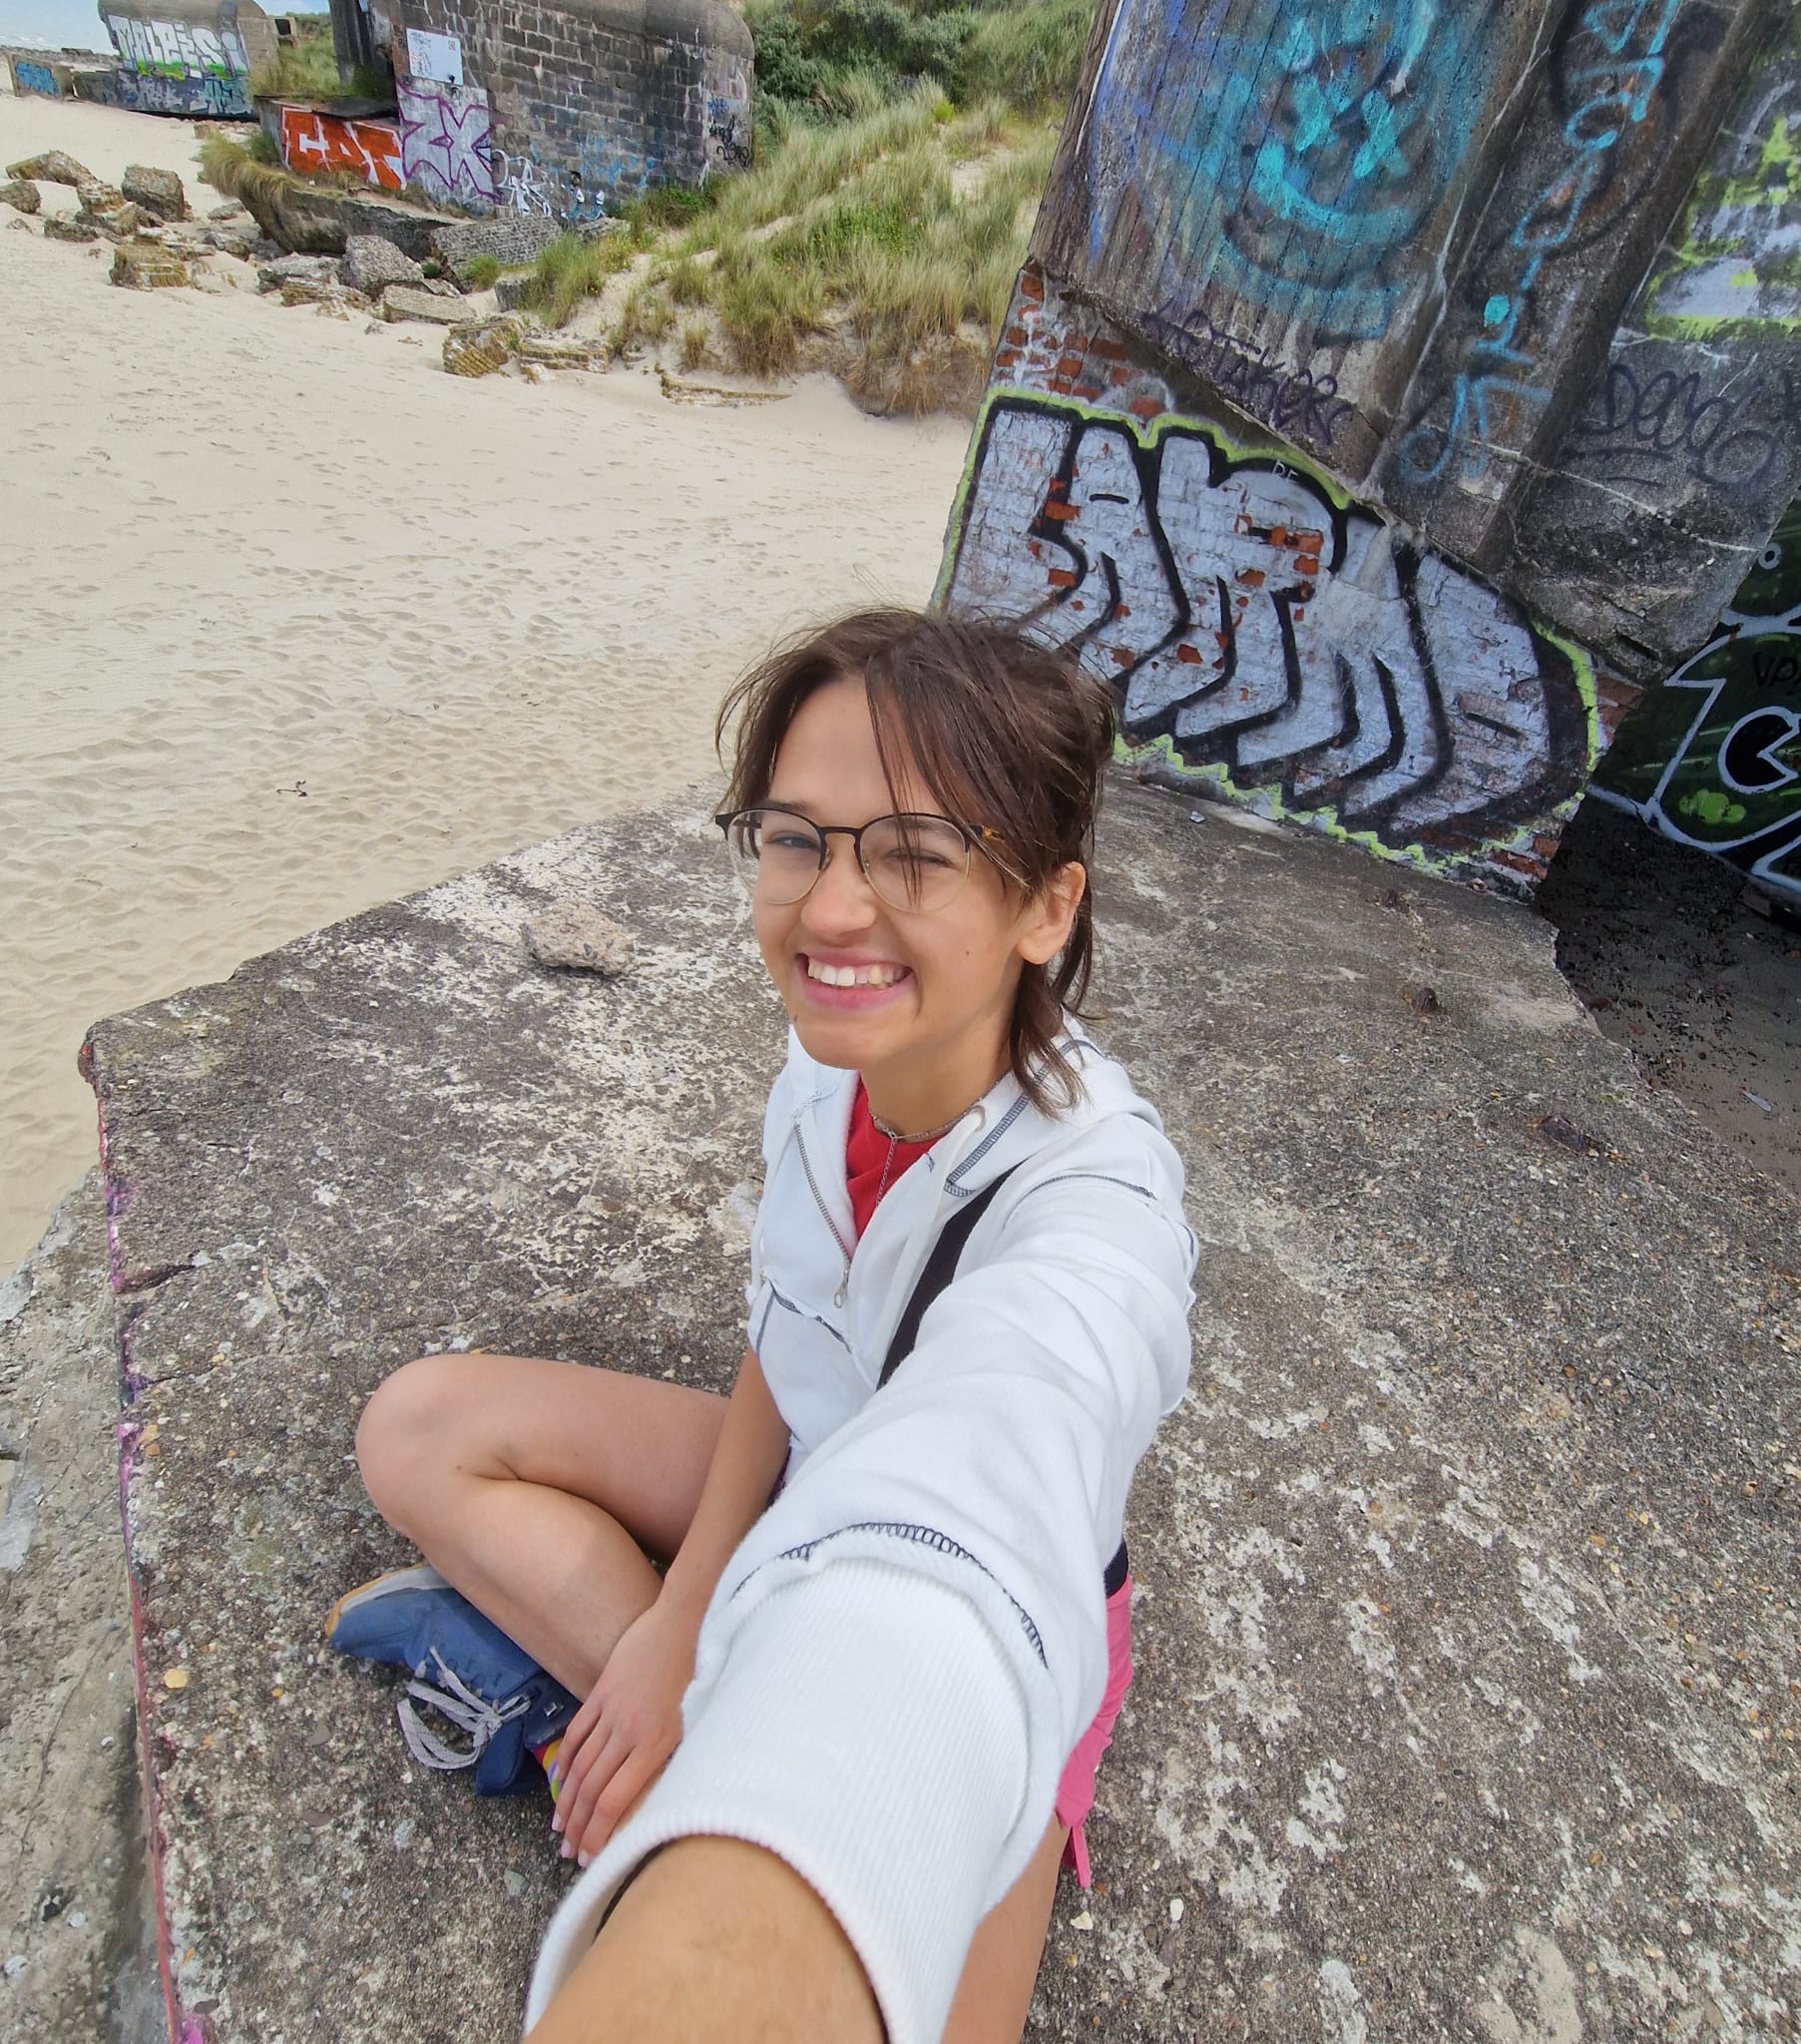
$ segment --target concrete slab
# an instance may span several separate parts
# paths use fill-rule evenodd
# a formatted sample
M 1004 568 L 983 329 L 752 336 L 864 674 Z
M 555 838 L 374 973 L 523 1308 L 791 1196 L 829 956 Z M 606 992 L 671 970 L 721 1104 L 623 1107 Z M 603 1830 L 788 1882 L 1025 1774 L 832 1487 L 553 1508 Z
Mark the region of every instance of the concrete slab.
M 148 2044 L 163 2029 L 144 1911 L 147 1876 L 140 1807 L 129 1591 L 119 1533 L 117 1454 L 118 1397 L 113 1303 L 106 1281 L 106 1227 L 100 1175 L 96 1170 L 61 1204 L 36 1252 L 0 1284 L 0 1665 L 7 1671 L 0 1692 L 0 2035 L 57 2044 Z
M 1159 1103 L 1191 1170 L 1191 1215 L 1203 1241 L 1192 1391 L 1141 1470 L 1132 1512 L 1140 1676 L 1100 1784 L 1094 1894 L 1061 1893 L 1030 2036 L 1480 2040 L 1793 2035 L 1801 2003 L 1796 1513 L 1801 1491 L 1801 1206 L 1641 1081 L 1559 979 L 1550 927 L 1527 911 L 1123 783 L 1103 834 L 1101 1029 Z M 316 1623 L 339 1590 L 404 1555 L 363 1500 L 349 1455 L 355 1412 L 382 1375 L 417 1351 L 462 1344 L 561 1354 L 722 1386 L 734 1356 L 749 1181 L 779 1020 L 697 805 L 577 833 L 251 962 L 230 979 L 101 1025 L 86 1052 L 100 1099 L 129 1415 L 124 1479 L 171 2019 L 183 2038 L 502 2037 L 516 2021 L 534 1942 L 563 1884 L 541 1796 L 496 1806 L 404 1765 L 384 1680 L 322 1659 Z M 524 917 L 559 894 L 589 897 L 636 936 L 636 970 L 617 982 L 548 973 L 525 952 Z

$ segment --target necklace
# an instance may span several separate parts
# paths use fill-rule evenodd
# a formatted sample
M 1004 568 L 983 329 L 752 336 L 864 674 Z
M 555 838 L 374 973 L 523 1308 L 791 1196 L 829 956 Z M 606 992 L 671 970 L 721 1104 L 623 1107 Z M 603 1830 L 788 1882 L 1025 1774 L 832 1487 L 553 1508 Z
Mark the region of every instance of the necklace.
M 869 1111 L 871 1123 L 878 1133 L 888 1139 L 888 1149 L 876 1195 L 876 1205 L 884 1198 L 897 1149 L 902 1142 L 913 1145 L 933 1142 L 946 1134 L 969 1113 L 970 1109 L 966 1108 L 939 1127 L 916 1136 L 907 1136 L 883 1122 L 870 1105 Z
M 878 1117 L 871 1106 L 869 1111 L 872 1124 L 879 1134 L 889 1139 L 892 1146 L 905 1142 L 909 1145 L 935 1141 L 946 1134 L 970 1111 L 967 1107 L 938 1128 L 910 1136 L 891 1127 Z

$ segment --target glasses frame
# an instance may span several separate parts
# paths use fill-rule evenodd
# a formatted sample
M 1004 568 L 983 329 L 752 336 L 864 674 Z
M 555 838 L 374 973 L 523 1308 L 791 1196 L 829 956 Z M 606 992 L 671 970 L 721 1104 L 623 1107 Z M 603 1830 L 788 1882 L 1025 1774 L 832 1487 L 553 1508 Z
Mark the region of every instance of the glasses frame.
M 1011 884 L 1019 886 L 1025 883 L 993 847 L 1001 842 L 1000 833 L 989 826 L 974 828 L 956 818 L 937 812 L 909 811 L 885 813 L 859 826 L 822 824 L 799 810 L 780 803 L 762 802 L 714 815 L 713 820 L 728 841 L 732 825 L 745 815 L 771 813 L 792 817 L 816 833 L 819 839 L 819 863 L 813 878 L 798 896 L 773 906 L 792 907 L 808 898 L 829 864 L 831 835 L 847 835 L 852 841 L 853 858 L 869 889 L 884 906 L 898 913 L 937 913 L 948 907 L 969 879 L 971 854 L 981 852 Z M 876 885 L 862 852 L 863 835 L 870 829 L 899 821 L 917 821 L 951 825 L 965 842 L 965 865 L 954 890 L 933 909 L 910 909 L 890 901 Z

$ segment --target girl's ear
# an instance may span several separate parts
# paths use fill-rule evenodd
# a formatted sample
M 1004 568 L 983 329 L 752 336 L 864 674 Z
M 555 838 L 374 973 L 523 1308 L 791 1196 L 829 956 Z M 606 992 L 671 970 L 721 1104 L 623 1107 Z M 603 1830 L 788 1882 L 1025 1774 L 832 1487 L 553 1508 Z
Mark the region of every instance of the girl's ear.
M 1086 867 L 1074 860 L 1055 869 L 1028 905 L 1016 949 L 1024 961 L 1036 965 L 1048 964 L 1066 945 L 1087 886 Z

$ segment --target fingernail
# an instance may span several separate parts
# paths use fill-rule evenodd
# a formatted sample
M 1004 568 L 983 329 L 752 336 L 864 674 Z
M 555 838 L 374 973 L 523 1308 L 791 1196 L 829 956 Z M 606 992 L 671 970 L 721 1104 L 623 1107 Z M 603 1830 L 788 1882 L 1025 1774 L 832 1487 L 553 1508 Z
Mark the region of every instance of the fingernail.
M 561 1834 L 564 1828 L 564 1814 L 559 1810 L 553 1816 L 551 1823 L 551 1828 L 554 1834 Z
M 570 1842 L 566 1839 L 560 1846 L 559 1857 L 566 1859 L 572 1856 L 573 1848 Z
M 592 1855 L 584 1851 L 578 1855 L 578 1862 L 581 1868 L 585 1869 L 589 1866 Z

